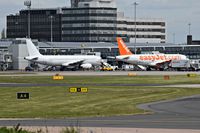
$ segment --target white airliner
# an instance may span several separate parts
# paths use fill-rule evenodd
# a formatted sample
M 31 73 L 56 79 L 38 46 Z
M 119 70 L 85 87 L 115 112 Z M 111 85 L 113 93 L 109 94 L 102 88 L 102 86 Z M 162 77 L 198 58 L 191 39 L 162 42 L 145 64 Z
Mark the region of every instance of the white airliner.
M 122 39 L 123 38 L 118 37 L 117 39 L 120 56 L 116 56 L 116 60 L 125 62 L 136 65 L 142 69 L 145 70 L 151 70 L 151 68 L 154 68 L 158 70 L 162 70 L 169 66 L 170 62 L 175 60 L 178 61 L 185 60 L 189 60 L 185 55 L 177 54 L 164 54 L 160 53 L 156 54 L 133 54 L 128 48 Z
M 97 65 L 97 66 L 102 64 L 101 63 L 102 60 L 100 56 L 90 55 L 44 55 L 40 54 L 36 47 L 35 46 L 32 42 L 31 39 L 26 39 L 26 42 L 29 56 L 24 58 L 25 59 L 32 62 L 49 66 L 59 66 L 66 67 L 73 66 L 77 65 L 83 68 L 89 69 L 90 68 Z

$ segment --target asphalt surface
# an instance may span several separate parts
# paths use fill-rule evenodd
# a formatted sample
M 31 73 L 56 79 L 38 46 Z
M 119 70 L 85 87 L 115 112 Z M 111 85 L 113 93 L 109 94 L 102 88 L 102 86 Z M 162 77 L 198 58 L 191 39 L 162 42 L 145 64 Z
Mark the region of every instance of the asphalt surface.
M 49 119 L 0 119 L 0 126 L 13 126 L 19 123 L 23 126 L 70 126 L 93 127 L 106 127 L 129 128 L 156 128 L 179 129 L 200 129 L 200 95 L 196 96 L 190 97 L 170 101 L 159 102 L 148 104 L 138 106 L 146 110 L 150 110 L 154 112 L 153 114 L 142 115 L 126 116 L 105 117 L 95 118 L 81 118 Z M 65 72 L 59 74 L 66 75 L 98 75 L 126 75 L 129 73 L 135 73 L 138 75 L 185 75 L 189 72 L 116 72 L 118 73 L 112 72 L 74 72 L 76 73 L 68 72 L 70 73 Z M 6 83 L 0 83 L 0 87 L 19 87 L 42 86 L 75 86 L 73 85 L 79 86 L 76 84 L 24 84 L 12 83 L 14 84 Z M 159 84 L 107 84 L 106 86 L 160 86 Z M 57 72 L 49 73 L 36 73 L 24 74 L 28 76 L 35 75 L 33 76 L 42 75 L 53 75 Z M 80 84 L 81 86 L 85 85 L 86 86 L 105 86 L 104 84 Z M 10 73 L 2 73 L 6 76 L 10 76 Z M 16 76 L 22 74 L 11 74 Z M 199 74 L 198 71 L 194 73 Z M 183 87 L 181 84 L 179 87 Z
M 52 119 L 23 119 L 19 120 L 15 119 L 1 119 L 0 122 L 0 126 L 11 126 L 16 125 L 19 123 L 23 126 L 70 126 L 93 127 L 106 127 L 129 128 L 154 128 L 177 129 L 200 129 L 200 97 L 199 95 L 197 96 L 190 97 L 179 99 L 178 99 L 171 101 L 158 102 L 149 104 L 141 105 L 138 107 L 148 110 L 154 111 L 154 113 L 152 114 L 145 115 L 123 116 L 108 117 L 92 118 L 78 118 Z
M 33 87 L 37 86 L 42 87 L 46 87 L 51 86 L 49 87 L 56 86 L 72 87 L 77 86 L 85 87 L 92 86 L 100 86 L 98 87 L 104 86 L 108 86 L 115 87 L 119 86 L 136 87 L 168 87 L 185 88 L 200 88 L 200 84 L 181 84 L 173 85 L 157 84 L 121 84 L 117 83 L 111 84 L 110 83 L 104 84 L 99 83 L 97 84 L 86 84 L 82 83 L 84 84 L 79 83 L 81 84 L 73 83 L 75 84 L 71 83 L 70 84 L 62 83 L 51 83 L 53 84 L 49 83 L 48 84 L 44 83 L 38 83 L 40 84 L 36 83 L 0 83 L 0 87 Z
M 69 86 L 67 87 L 74 86 L 152 86 L 152 87 L 156 86 L 154 87 L 159 86 L 164 86 L 161 84 L 120 84 L 116 83 L 108 84 L 110 83 L 104 84 L 100 84 L 102 83 L 96 84 L 83 84 L 85 83 L 81 84 L 82 83 L 78 84 L 76 83 L 72 84 L 74 83 L 69 84 L 61 83 L 52 83 L 54 84 L 48 83 L 49 84 L 45 83 L 39 83 L 41 84 L 35 83 L 0 83 L 0 87 L 31 87 L 38 86 L 42 87 L 53 86 Z

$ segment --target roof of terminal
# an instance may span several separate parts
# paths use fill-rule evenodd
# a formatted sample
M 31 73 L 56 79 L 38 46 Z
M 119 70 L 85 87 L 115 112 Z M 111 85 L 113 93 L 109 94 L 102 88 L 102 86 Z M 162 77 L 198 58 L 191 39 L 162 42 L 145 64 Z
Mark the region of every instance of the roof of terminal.
M 93 42 L 38 42 L 39 47 L 44 48 L 113 48 L 117 47 L 117 43 L 115 42 L 111 43 L 105 42 L 97 42 L 99 43 Z M 166 44 L 160 43 L 138 43 L 137 42 L 136 47 L 140 46 L 139 47 L 143 46 L 141 47 L 177 47 L 194 46 L 200 46 L 198 45 L 192 45 L 180 44 L 164 43 Z M 4 47 L 7 46 L 7 47 L 12 44 L 12 41 L 0 40 L 0 47 Z M 134 43 L 126 43 L 128 47 L 133 47 L 135 46 Z M 36 42 L 38 41 L 33 41 Z
M 118 47 L 116 42 L 111 43 L 105 42 L 100 42 L 96 43 L 90 42 L 52 42 L 54 43 L 48 42 L 39 42 L 39 47 L 47 48 L 51 47 L 68 48 L 113 48 Z M 183 44 L 181 45 L 182 44 L 178 44 L 166 43 L 167 44 L 159 43 L 138 43 L 137 42 L 136 47 L 140 46 L 139 47 L 143 46 L 141 47 L 177 47 L 188 46 L 192 46 L 190 45 Z M 133 47 L 135 46 L 134 43 L 126 43 L 128 47 Z
M 5 47 L 9 46 L 12 42 L 13 41 L 0 40 L 0 47 Z

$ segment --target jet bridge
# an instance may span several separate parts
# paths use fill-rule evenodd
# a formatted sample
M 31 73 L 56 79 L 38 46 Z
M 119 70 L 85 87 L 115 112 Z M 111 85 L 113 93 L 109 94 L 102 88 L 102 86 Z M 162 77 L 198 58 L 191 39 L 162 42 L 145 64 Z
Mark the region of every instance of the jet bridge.
M 0 69 L 1 71 L 5 71 L 12 68 L 13 63 L 12 58 L 12 54 L 8 52 L 0 52 Z

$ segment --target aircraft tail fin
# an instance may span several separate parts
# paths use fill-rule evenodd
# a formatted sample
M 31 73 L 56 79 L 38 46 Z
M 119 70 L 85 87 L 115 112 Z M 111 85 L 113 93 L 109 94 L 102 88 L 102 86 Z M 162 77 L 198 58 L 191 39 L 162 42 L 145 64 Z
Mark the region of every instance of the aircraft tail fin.
M 132 53 L 128 48 L 122 39 L 123 38 L 117 37 L 117 41 L 120 55 L 132 55 Z
M 41 56 L 41 55 L 36 47 L 32 42 L 31 39 L 26 39 L 26 42 L 29 56 Z

